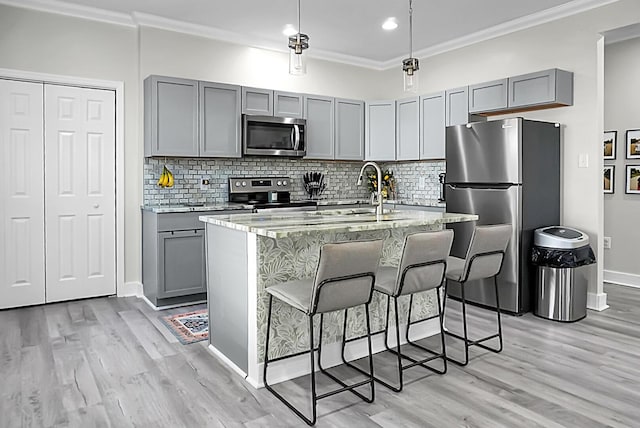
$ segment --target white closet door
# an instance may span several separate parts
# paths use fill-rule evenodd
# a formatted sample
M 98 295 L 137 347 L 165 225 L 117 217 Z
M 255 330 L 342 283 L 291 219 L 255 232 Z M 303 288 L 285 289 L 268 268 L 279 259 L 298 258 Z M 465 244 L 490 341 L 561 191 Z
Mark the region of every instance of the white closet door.
M 0 309 L 45 303 L 44 223 L 43 128 L 43 84 L 13 81 L 0 79 L 0 262 Z
M 46 301 L 50 302 L 113 294 L 116 292 L 115 269 L 115 93 L 111 91 L 51 85 L 45 86 L 45 177 L 46 255 Z

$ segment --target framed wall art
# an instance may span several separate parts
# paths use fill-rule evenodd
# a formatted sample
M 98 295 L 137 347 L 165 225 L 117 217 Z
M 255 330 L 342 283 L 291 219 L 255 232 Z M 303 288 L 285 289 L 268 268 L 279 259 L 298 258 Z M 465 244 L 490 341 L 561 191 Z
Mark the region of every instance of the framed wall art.
M 640 165 L 626 165 L 626 188 L 625 192 L 629 194 L 640 194 Z
M 603 157 L 606 161 L 606 159 L 615 159 L 616 155 L 617 135 L 617 131 L 605 131 L 603 138 Z
M 610 194 L 614 193 L 615 166 L 611 165 L 605 165 L 603 173 L 603 189 L 604 193 L 608 193 Z
M 626 159 L 640 159 L 640 129 L 633 130 L 626 130 Z

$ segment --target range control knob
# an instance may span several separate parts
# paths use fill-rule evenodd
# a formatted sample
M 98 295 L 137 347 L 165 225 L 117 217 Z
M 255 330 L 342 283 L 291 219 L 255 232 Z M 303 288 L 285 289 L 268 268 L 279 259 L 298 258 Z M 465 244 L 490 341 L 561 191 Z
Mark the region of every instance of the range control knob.
M 277 186 L 281 186 L 282 184 L 282 182 L 281 181 L 277 181 Z
M 235 184 L 236 187 L 238 187 L 242 184 L 238 181 L 236 181 Z
M 288 182 L 285 180 L 282 182 L 283 186 L 287 186 Z
M 242 181 L 241 185 L 243 186 L 241 187 L 246 187 L 247 183 L 246 181 Z

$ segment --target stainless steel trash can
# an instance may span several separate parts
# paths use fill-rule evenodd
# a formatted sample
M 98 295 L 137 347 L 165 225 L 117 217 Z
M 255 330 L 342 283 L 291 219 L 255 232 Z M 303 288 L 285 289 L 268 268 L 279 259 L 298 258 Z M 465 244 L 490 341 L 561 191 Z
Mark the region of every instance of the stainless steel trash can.
M 589 237 L 584 233 L 572 228 L 557 226 L 552 226 L 538 229 L 534 233 L 534 246 L 532 250 L 532 263 L 537 266 L 536 277 L 536 293 L 534 307 L 534 314 L 545 319 L 564 322 L 574 322 L 584 318 L 586 314 L 588 279 L 590 272 L 590 264 L 595 263 L 595 257 L 589 243 Z

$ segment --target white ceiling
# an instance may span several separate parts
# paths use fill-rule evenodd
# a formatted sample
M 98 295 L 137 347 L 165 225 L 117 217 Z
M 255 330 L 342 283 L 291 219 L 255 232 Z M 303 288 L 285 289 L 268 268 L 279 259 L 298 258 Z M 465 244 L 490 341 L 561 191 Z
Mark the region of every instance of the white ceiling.
M 286 37 L 281 33 L 286 24 L 297 24 L 297 0 L 16 0 L 0 0 L 2 3 L 129 25 L 144 25 L 177 30 L 248 45 L 286 51 Z M 409 54 L 408 0 L 301 0 L 301 30 L 310 36 L 308 55 L 380 69 L 396 66 L 399 60 Z M 423 57 L 563 17 L 617 0 L 414 0 L 414 33 L 413 38 L 414 56 Z M 388 32 L 381 29 L 381 24 L 388 17 L 396 17 L 399 24 L 398 30 Z

